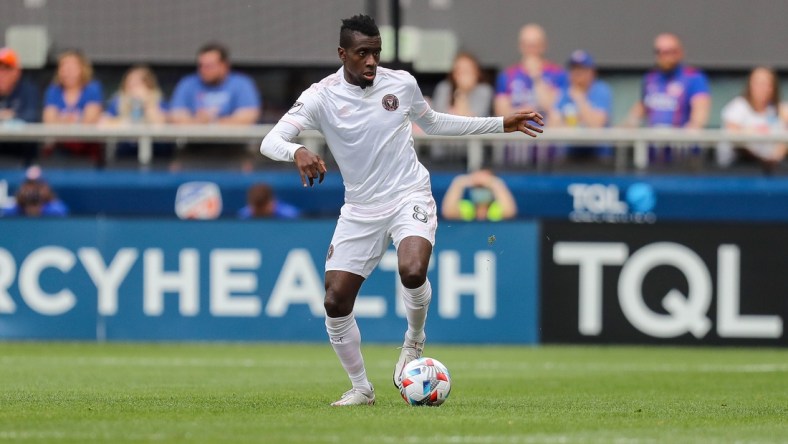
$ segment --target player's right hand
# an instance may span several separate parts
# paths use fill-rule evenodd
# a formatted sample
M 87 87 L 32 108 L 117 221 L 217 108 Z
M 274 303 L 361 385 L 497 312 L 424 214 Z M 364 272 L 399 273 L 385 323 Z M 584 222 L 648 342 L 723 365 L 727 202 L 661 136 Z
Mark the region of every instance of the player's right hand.
M 294 154 L 294 160 L 297 167 L 304 187 L 307 187 L 307 179 L 310 187 L 314 185 L 314 179 L 318 178 L 318 183 L 322 183 L 326 172 L 327 171 L 325 163 L 318 155 L 312 152 L 305 147 L 300 147 Z

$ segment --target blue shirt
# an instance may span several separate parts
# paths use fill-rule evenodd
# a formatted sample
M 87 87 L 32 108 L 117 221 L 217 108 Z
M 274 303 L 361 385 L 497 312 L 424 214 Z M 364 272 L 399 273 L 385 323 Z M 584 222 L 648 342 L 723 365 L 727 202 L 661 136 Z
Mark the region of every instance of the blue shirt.
M 604 126 L 609 126 L 613 108 L 613 98 L 611 89 L 606 83 L 600 80 L 595 80 L 587 92 L 587 98 L 592 107 L 596 109 L 606 111 L 607 119 Z M 577 117 L 578 111 L 576 105 L 568 93 L 568 88 L 564 88 L 561 92 L 557 101 L 557 109 L 561 114 L 566 125 L 569 126 L 578 126 Z
M 115 94 L 110 100 L 107 104 L 105 111 L 106 114 L 113 117 L 118 117 L 120 112 L 119 108 L 120 100 L 120 94 Z M 139 109 L 132 109 L 132 116 L 130 116 L 130 120 L 134 122 L 140 122 L 144 120 L 143 118 L 144 110 L 142 105 L 140 105 Z M 167 111 L 167 104 L 162 98 L 159 103 L 159 108 L 163 111 Z M 135 114 L 140 113 L 139 116 Z
M 87 105 L 92 103 L 96 103 L 100 105 L 103 103 L 103 93 L 101 85 L 98 81 L 93 80 L 84 87 L 78 101 L 73 105 L 69 105 L 65 103 L 63 89 L 60 85 L 52 84 L 46 89 L 44 104 L 45 106 L 54 106 L 62 113 L 75 113 L 81 115 Z
M 496 86 L 496 95 L 506 95 L 510 97 L 512 105 L 515 109 L 520 108 L 536 108 L 537 106 L 533 80 L 523 68 L 521 64 L 517 64 L 510 67 L 498 75 Z M 545 82 L 557 90 L 565 89 L 568 85 L 568 77 L 566 71 L 560 66 L 550 62 L 544 62 L 542 78 Z
M 226 117 L 232 115 L 236 110 L 246 108 L 260 108 L 261 101 L 259 93 L 251 78 L 243 74 L 231 72 L 220 85 L 208 85 L 202 82 L 198 74 L 192 74 L 179 81 L 173 94 L 170 104 L 170 110 L 180 110 L 185 109 L 193 113 L 200 109 L 216 109 L 218 117 Z
M 274 211 L 270 218 L 281 219 L 295 219 L 300 217 L 300 210 L 294 206 L 280 201 L 276 201 Z M 251 209 L 249 205 L 246 205 L 238 211 L 237 216 L 241 219 L 248 219 L 252 218 Z
M 67 206 L 59 199 L 55 199 L 45 204 L 42 208 L 41 217 L 63 217 L 67 216 L 69 211 Z M 14 205 L 4 210 L 0 209 L 0 216 L 9 217 L 24 217 L 26 216 L 18 205 L 14 203 Z
M 27 122 L 40 122 L 41 118 L 41 99 L 38 88 L 30 81 L 25 77 L 21 77 L 14 89 L 8 96 L 0 96 L 0 110 L 7 110 L 9 109 L 13 111 L 16 119 Z
M 695 68 L 680 65 L 672 71 L 666 73 L 659 70 L 653 70 L 646 74 L 643 80 L 641 98 L 645 108 L 648 127 L 682 127 L 689 121 L 691 113 L 691 99 L 700 94 L 709 94 L 708 80 L 704 74 Z

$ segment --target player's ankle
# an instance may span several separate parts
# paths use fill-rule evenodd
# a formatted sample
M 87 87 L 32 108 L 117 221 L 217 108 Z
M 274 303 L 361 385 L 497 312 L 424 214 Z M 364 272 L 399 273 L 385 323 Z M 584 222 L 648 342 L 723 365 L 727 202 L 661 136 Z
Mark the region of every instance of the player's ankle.
M 409 330 L 406 333 L 405 337 L 406 341 L 411 342 L 424 342 L 426 338 L 426 335 L 424 331 L 416 332 Z
M 374 392 L 373 386 L 371 382 L 367 380 L 367 381 L 364 382 L 359 384 L 353 384 L 353 388 L 358 390 L 366 394 L 370 394 Z

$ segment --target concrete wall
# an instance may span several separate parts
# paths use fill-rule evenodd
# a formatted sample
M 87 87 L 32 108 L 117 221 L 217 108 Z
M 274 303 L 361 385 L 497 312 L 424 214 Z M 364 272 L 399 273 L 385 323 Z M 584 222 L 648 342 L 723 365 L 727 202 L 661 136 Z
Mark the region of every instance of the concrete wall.
M 788 28 L 784 25 L 788 12 L 788 2 L 780 0 L 750 0 L 745 5 L 733 0 L 586 0 L 554 0 L 547 2 L 528 0 L 402 0 L 403 24 L 428 29 L 446 29 L 454 32 L 461 47 L 477 53 L 486 66 L 505 66 L 518 58 L 516 42 L 519 27 L 528 22 L 539 22 L 546 28 L 550 41 L 550 57 L 562 61 L 571 50 L 583 47 L 593 52 L 602 66 L 613 68 L 645 68 L 652 63 L 651 41 L 661 31 L 674 31 L 684 38 L 690 62 L 706 68 L 747 68 L 757 64 L 768 64 L 788 69 Z M 341 19 L 358 12 L 372 11 L 382 25 L 389 23 L 389 0 L 165 0 L 1 0 L 0 5 L 0 34 L 11 25 L 30 24 L 47 26 L 55 50 L 71 47 L 83 48 L 95 61 L 102 63 L 144 61 L 156 63 L 187 63 L 192 61 L 197 47 L 209 39 L 219 39 L 231 46 L 235 61 L 248 64 L 313 65 L 336 64 L 337 31 Z

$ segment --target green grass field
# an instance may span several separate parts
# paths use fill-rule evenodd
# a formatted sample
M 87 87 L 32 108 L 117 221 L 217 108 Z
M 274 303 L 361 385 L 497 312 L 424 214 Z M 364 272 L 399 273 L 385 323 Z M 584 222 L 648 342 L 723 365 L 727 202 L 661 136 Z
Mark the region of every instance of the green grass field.
M 365 345 L 364 352 L 371 379 L 376 384 L 377 404 L 372 407 L 334 408 L 328 405 L 350 386 L 329 345 L 203 344 L 144 344 L 0 343 L 0 442 L 49 443 L 131 442 L 400 443 L 513 443 L 788 442 L 788 350 L 750 349 L 591 347 L 463 347 L 428 345 L 427 354 L 443 361 L 452 372 L 453 390 L 448 402 L 439 408 L 406 406 L 390 382 L 390 373 L 398 352 L 394 345 Z

